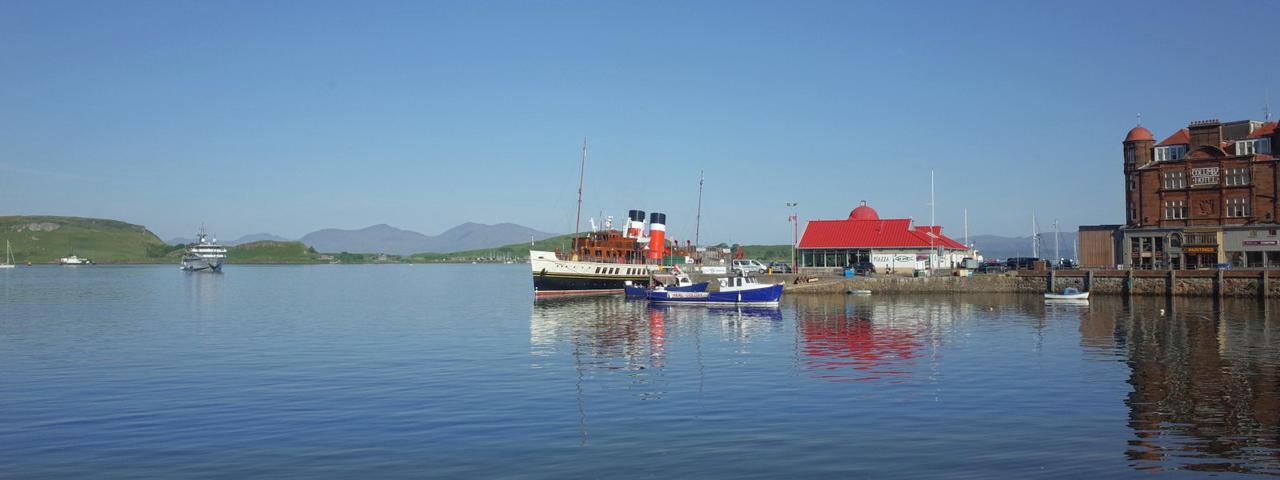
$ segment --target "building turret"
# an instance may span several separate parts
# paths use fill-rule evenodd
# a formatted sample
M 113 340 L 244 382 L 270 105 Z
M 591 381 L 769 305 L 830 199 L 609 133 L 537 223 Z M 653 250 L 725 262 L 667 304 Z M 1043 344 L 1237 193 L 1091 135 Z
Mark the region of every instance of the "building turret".
M 1153 159 L 1155 142 L 1154 134 L 1139 124 L 1130 130 L 1123 141 L 1124 167 L 1124 178 L 1126 205 L 1126 224 L 1130 226 L 1137 226 L 1139 218 L 1140 178 L 1136 170 L 1151 163 Z

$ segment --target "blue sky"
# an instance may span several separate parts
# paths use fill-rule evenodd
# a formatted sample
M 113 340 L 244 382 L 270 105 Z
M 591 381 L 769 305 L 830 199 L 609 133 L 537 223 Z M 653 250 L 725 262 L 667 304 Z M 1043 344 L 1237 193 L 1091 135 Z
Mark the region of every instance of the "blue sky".
M 556 233 L 572 230 L 580 142 L 590 142 L 583 212 L 624 217 L 628 208 L 666 212 L 672 237 L 692 239 L 699 169 L 706 170 L 702 232 L 704 242 L 788 243 L 787 202 L 797 202 L 803 219 L 841 218 L 863 198 L 886 216 L 928 221 L 929 171 L 936 171 L 937 222 L 959 237 L 966 207 L 972 233 L 1026 235 L 1033 210 L 1045 226 L 1056 217 L 1065 227 L 1123 221 L 1120 142 L 1140 111 L 1145 125 L 1162 138 L 1194 119 L 1262 119 L 1265 91 L 1280 100 L 1280 39 L 1268 2 L 1139 3 L 1135 2 L 1017 2 L 959 5 L 948 2 L 368 2 L 2 2 L 0 8 L 0 214 L 50 214 L 107 217 L 146 225 L 162 237 L 190 236 L 202 221 L 227 238 L 260 231 L 295 237 L 323 227 L 356 228 L 381 222 L 434 235 L 461 222 L 513 222 Z

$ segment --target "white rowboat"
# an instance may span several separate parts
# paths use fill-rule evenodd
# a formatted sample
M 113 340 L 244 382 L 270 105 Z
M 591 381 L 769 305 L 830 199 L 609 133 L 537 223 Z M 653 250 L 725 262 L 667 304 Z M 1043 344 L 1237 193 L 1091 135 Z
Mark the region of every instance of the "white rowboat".
M 1045 293 L 1043 297 L 1047 300 L 1087 300 L 1089 297 L 1089 292 L 1082 292 L 1075 288 L 1065 288 L 1062 293 Z

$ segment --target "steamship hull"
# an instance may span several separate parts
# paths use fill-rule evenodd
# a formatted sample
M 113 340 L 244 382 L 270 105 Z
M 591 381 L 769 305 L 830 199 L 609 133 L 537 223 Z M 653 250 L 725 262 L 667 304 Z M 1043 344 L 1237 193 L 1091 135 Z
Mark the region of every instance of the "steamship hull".
M 635 283 L 647 282 L 650 274 L 660 268 L 656 265 L 630 264 L 566 260 L 558 259 L 554 252 L 538 251 L 530 251 L 530 258 L 535 298 L 571 296 L 604 295 L 622 294 L 628 281 Z

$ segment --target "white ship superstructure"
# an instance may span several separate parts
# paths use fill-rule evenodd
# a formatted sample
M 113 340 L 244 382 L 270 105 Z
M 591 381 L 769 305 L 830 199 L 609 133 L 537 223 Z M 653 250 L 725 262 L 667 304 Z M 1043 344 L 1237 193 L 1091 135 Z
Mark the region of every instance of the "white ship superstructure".
M 203 226 L 198 234 L 197 242 L 188 248 L 182 259 L 181 269 L 187 271 L 198 272 L 202 271 L 219 272 L 226 257 L 227 249 L 217 244 L 216 238 L 209 237 Z

